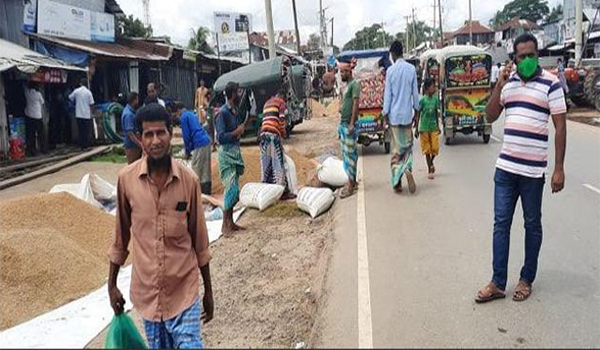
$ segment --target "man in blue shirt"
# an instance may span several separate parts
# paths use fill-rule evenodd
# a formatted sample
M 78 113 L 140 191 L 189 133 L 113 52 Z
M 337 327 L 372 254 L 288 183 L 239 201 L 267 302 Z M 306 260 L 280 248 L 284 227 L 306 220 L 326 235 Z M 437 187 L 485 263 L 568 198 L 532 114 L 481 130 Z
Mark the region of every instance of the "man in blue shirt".
M 416 190 L 416 186 L 412 172 L 413 154 L 412 155 L 413 139 L 412 127 L 418 126 L 419 120 L 419 104 L 418 81 L 415 67 L 403 60 L 403 47 L 399 41 L 393 41 L 390 50 L 394 64 L 387 69 L 385 88 L 383 113 L 385 123 L 389 123 L 392 134 L 392 141 L 391 180 L 393 188 L 398 192 L 402 191 L 401 179 L 405 173 L 410 190 L 413 194 Z
M 122 127 L 124 134 L 124 148 L 128 163 L 130 164 L 141 158 L 142 154 L 142 145 L 137 133 L 135 119 L 135 114 L 139 104 L 139 95 L 135 92 L 131 92 L 128 97 L 128 103 L 122 113 L 121 119 Z
M 240 139 L 245 130 L 245 123 L 238 123 L 237 116 L 237 108 L 239 101 L 238 84 L 230 81 L 226 86 L 225 90 L 227 99 L 226 103 L 221 108 L 215 122 L 216 133 L 219 144 L 218 154 L 220 178 L 224 188 L 224 216 L 222 229 L 222 233 L 227 234 L 244 229 L 233 222 L 233 209 L 239 199 L 240 190 L 239 187 L 239 177 L 243 175 L 244 171 L 244 163 L 240 148 Z
M 185 159 L 191 160 L 191 167 L 198 177 L 201 187 L 202 194 L 210 194 L 212 185 L 211 178 L 211 140 L 204 128 L 200 125 L 199 118 L 194 112 L 187 110 L 181 102 L 176 102 L 174 112 L 174 119 L 180 123 L 185 151 Z

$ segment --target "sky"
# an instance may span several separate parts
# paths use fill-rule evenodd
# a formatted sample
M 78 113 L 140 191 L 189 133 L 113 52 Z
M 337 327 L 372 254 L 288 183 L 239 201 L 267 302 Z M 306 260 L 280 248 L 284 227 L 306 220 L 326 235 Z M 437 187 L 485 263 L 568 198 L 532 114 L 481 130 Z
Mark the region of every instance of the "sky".
M 175 43 L 186 45 L 193 27 L 203 26 L 213 30 L 213 12 L 235 12 L 252 14 L 252 31 L 266 31 L 265 0 L 150 0 L 150 14 L 154 35 L 169 35 Z M 429 25 L 433 24 L 433 0 L 322 0 L 328 18 L 334 17 L 334 45 L 341 47 L 354 36 L 355 32 L 374 23 L 383 23 L 386 32 L 394 34 L 406 28 L 406 16 L 412 15 L 413 8 L 417 20 L 426 21 Z M 319 0 L 296 0 L 300 35 L 302 44 L 306 42 L 310 34 L 319 32 Z M 443 28 L 445 32 L 459 28 L 469 16 L 469 0 L 441 0 L 443 9 Z M 292 0 L 271 0 L 275 30 L 294 30 L 292 6 Z M 511 0 L 473 0 L 473 20 L 478 20 L 487 25 L 489 18 Z M 142 19 L 142 0 L 117 0 L 124 12 Z M 563 2 L 563 0 L 549 0 L 550 7 Z

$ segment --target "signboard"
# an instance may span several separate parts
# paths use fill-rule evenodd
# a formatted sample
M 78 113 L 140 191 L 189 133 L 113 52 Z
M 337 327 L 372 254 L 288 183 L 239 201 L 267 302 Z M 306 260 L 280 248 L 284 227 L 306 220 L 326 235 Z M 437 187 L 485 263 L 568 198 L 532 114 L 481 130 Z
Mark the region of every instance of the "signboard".
M 30 76 L 30 80 L 35 82 L 46 83 L 67 83 L 67 72 L 66 70 L 39 68 L 35 73 Z
M 106 13 L 94 12 L 90 12 L 91 26 L 91 38 L 93 41 L 104 42 L 114 42 L 115 24 L 114 15 Z
M 252 26 L 250 14 L 215 12 L 214 15 L 214 28 L 217 35 L 218 46 L 218 50 L 222 53 L 247 50 L 249 49 L 248 34 L 251 30 Z
M 115 24 L 114 15 L 106 13 L 91 11 L 81 8 L 63 4 L 48 0 L 38 0 L 38 13 L 37 30 L 38 34 L 84 40 L 90 40 L 104 42 L 114 42 L 115 28 Z
M 445 65 L 447 86 L 449 88 L 490 87 L 490 75 L 492 63 L 491 57 L 485 54 L 480 55 L 472 55 L 452 57 L 448 58 Z
M 23 21 L 22 30 L 27 33 L 36 33 L 37 5 L 37 0 L 24 0 L 24 4 Z
M 90 11 L 67 5 L 60 4 L 49 0 L 39 0 L 38 7 L 38 33 L 40 34 L 61 37 L 86 40 L 91 40 L 91 26 Z

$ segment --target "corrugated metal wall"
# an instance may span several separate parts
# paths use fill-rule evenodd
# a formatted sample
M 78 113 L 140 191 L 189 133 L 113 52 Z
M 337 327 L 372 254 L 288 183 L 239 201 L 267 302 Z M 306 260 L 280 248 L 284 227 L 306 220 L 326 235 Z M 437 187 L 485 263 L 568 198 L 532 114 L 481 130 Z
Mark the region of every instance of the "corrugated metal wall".
M 169 65 L 162 66 L 162 82 L 164 85 L 163 97 L 176 101 L 182 101 L 188 109 L 192 109 L 194 106 L 195 91 L 197 86 L 197 79 L 195 70 L 193 65 L 180 63 L 176 64 L 169 62 Z
M 22 33 L 23 13 L 24 9 L 23 0 L 0 0 L 0 38 L 1 38 L 19 45 L 29 48 L 27 37 Z

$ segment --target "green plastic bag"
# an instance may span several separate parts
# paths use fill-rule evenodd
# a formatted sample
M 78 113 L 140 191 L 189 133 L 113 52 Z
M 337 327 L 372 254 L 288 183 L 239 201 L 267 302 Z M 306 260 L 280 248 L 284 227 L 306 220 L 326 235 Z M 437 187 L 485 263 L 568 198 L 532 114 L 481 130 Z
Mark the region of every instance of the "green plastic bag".
M 124 313 L 113 317 L 106 339 L 105 344 L 105 349 L 148 349 L 141 335 L 138 331 L 134 323 L 130 317 Z

